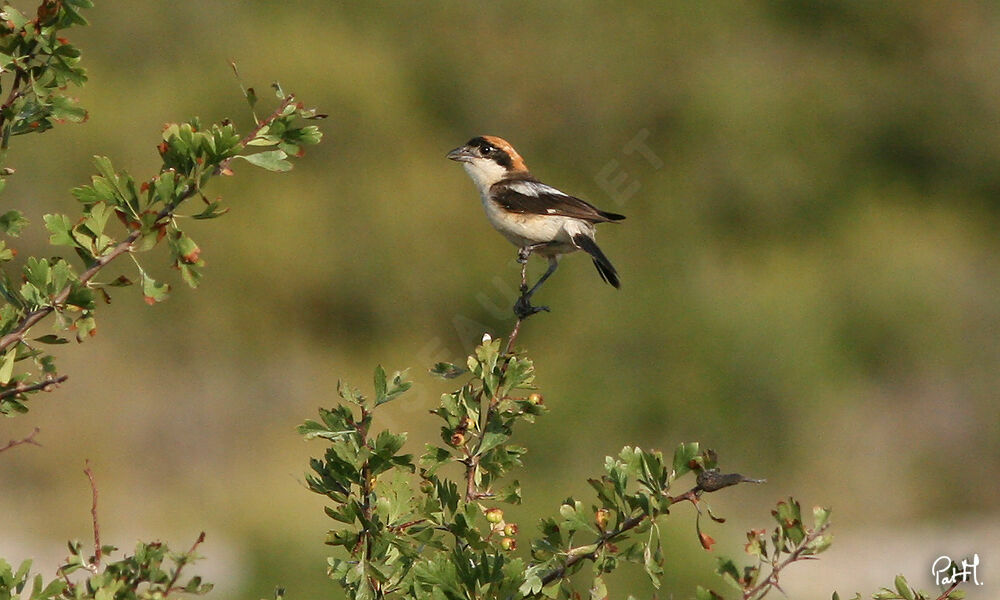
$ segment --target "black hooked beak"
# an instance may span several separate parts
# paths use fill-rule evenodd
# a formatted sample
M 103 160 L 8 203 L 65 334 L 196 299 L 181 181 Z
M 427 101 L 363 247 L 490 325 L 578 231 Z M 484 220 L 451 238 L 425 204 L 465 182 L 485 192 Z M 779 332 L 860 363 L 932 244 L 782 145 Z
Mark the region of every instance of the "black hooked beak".
M 469 146 L 467 145 L 451 150 L 446 156 L 447 158 L 455 161 L 464 162 L 470 162 L 472 159 L 477 157 Z

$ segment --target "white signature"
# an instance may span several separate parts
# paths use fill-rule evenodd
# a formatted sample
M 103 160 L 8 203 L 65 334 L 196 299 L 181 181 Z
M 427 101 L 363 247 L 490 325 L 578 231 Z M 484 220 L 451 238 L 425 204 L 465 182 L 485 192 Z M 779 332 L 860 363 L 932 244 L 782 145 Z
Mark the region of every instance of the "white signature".
M 951 558 L 945 555 L 938 557 L 932 564 L 931 572 L 934 576 L 936 585 L 951 585 L 960 582 L 967 582 L 971 579 L 976 586 L 984 585 L 978 579 L 978 568 L 980 560 L 978 554 L 973 554 L 971 562 L 967 559 L 963 559 L 960 565 L 953 562 Z

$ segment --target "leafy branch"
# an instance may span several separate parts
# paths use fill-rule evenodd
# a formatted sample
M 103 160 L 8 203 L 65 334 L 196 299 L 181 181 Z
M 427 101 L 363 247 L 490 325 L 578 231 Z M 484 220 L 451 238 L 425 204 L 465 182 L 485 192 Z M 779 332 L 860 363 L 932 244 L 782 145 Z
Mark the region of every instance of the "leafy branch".
M 170 286 L 157 282 L 136 259 L 136 254 L 148 251 L 166 238 L 173 265 L 190 286 L 197 287 L 204 264 L 199 246 L 179 227 L 177 210 L 188 200 L 200 196 L 206 207 L 192 216 L 196 219 L 213 219 L 225 213 L 218 199 L 211 201 L 203 194 L 206 183 L 217 175 L 232 175 L 230 164 L 236 157 L 273 172 L 291 169 L 288 156 L 301 156 L 303 145 L 318 143 L 322 135 L 314 125 L 302 125 L 298 121 L 323 118 L 276 87 L 280 105 L 241 139 L 228 120 L 203 130 L 198 119 L 166 126 L 158 150 L 164 163 L 158 175 L 138 185 L 126 172 L 116 172 L 107 158 L 96 157 L 97 174 L 90 185 L 75 188 L 72 193 L 84 206 L 82 218 L 75 221 L 64 215 L 52 214 L 43 216 L 52 244 L 68 246 L 82 259 L 85 269 L 78 275 L 65 259 L 27 258 L 20 286 L 5 271 L 0 278 L 0 293 L 7 302 L 0 312 L 0 415 L 26 411 L 26 395 L 66 380 L 57 374 L 53 357 L 25 341 L 32 327 L 50 315 L 56 314 L 56 331 L 75 330 L 77 342 L 95 334 L 97 298 L 109 299 L 109 288 L 130 285 L 133 281 L 123 275 L 110 282 L 96 282 L 97 275 L 117 258 L 127 254 L 133 259 L 146 302 L 152 304 L 166 299 Z M 10 211 L 0 222 L 8 234 L 16 235 L 26 222 L 18 211 Z M 29 372 L 14 373 L 15 362 L 31 358 L 43 376 L 33 382 Z M 117 241 L 106 230 L 113 215 L 129 233 Z M 59 335 L 48 334 L 34 341 L 46 344 L 59 344 L 68 341 Z M 14 253 L 0 241 L 0 264 L 13 260 Z M 258 147 L 273 147 L 263 151 L 250 151 Z
M 668 463 L 659 452 L 627 447 L 616 458 L 608 457 L 603 478 L 589 480 L 597 493 L 599 505 L 588 509 L 570 497 L 559 509 L 559 517 L 541 521 L 541 537 L 530 542 L 532 561 L 512 557 L 518 546 L 519 524 L 508 522 L 499 503 L 520 503 L 521 484 L 510 476 L 527 450 L 510 442 L 516 424 L 533 421 L 547 412 L 541 395 L 533 390 L 535 366 L 523 355 L 501 353 L 502 340 L 486 337 L 469 357 L 464 368 L 441 362 L 432 371 L 448 380 L 467 373 L 468 381 L 454 392 L 443 395 L 433 414 L 441 420 L 441 445 L 428 444 L 417 465 L 402 449 L 407 434 L 371 430 L 377 410 L 410 387 L 399 372 L 389 378 L 381 367 L 376 368 L 373 399 L 344 383 L 337 384 L 342 403 L 298 427 L 305 439 L 322 439 L 329 445 L 322 459 L 312 459 L 306 485 L 332 502 L 325 512 L 343 527 L 329 531 L 326 543 L 343 549 L 349 556 L 329 558 L 329 576 L 339 582 L 351 598 L 430 597 L 441 589 L 447 598 L 500 598 L 542 595 L 567 598 L 575 594 L 570 576 L 587 562 L 595 563 L 595 588 L 603 587 L 603 576 L 624 560 L 642 563 L 657 586 L 663 562 L 656 521 L 675 504 L 686 500 L 702 511 L 702 494 L 752 480 L 741 475 L 719 473 L 714 452 L 700 450 L 698 444 L 682 444 Z M 696 485 L 676 496 L 669 495 L 672 482 L 694 472 Z M 462 477 L 457 481 L 442 475 L 452 464 L 461 467 Z M 574 542 L 577 536 L 593 534 L 584 544 Z

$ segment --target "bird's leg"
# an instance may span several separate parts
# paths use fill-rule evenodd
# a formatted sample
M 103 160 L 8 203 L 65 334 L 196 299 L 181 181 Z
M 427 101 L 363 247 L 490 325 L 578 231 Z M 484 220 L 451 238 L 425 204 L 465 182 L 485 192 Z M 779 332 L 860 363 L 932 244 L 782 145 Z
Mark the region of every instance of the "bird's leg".
M 519 248 L 516 261 L 522 265 L 520 291 L 522 296 L 528 291 L 527 278 L 527 265 L 530 255 L 536 250 L 544 247 L 550 244 L 550 242 L 544 242 L 530 245 Z
M 522 281 L 521 296 L 515 304 L 514 309 L 515 314 L 520 320 L 538 312 L 550 310 L 547 306 L 535 306 L 531 305 L 530 300 L 532 296 L 549 277 L 554 273 L 558 266 L 558 261 L 557 257 L 553 256 L 549 258 L 549 268 L 529 290 L 525 282 L 526 277 L 522 276 Z

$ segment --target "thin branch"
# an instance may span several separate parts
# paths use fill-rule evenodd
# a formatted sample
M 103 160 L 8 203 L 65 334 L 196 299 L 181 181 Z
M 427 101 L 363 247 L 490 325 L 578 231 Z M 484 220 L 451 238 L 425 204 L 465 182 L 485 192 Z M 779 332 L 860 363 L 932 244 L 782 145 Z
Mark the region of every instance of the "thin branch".
M 241 140 L 240 145 L 244 147 L 251 141 L 256 138 L 263 129 L 267 127 L 287 109 L 288 107 L 296 102 L 294 94 L 289 94 L 277 108 L 265 119 L 257 124 L 257 126 Z M 215 171 L 216 174 L 223 173 L 229 174 L 229 165 L 236 156 L 234 156 L 221 161 Z
M 482 444 L 482 437 L 480 436 L 476 452 L 468 453 L 463 461 L 466 467 L 466 492 L 465 497 L 467 503 L 488 496 L 479 491 L 475 483 L 475 475 L 479 465 L 479 458 L 478 451 Z M 526 317 L 519 316 L 509 336 L 504 351 L 505 360 L 501 368 L 501 375 L 505 372 L 510 361 L 513 357 L 514 344 L 519 334 L 522 324 Z M 480 432 L 484 432 L 489 423 L 490 418 L 495 411 L 499 399 L 495 396 L 490 399 L 486 410 L 483 414 L 479 428 Z M 522 266 L 521 283 L 520 290 L 523 295 L 527 290 L 527 258 L 526 256 Z M 482 391 L 480 391 L 477 400 L 481 406 L 482 400 Z
M 68 379 L 68 376 L 63 375 L 55 378 L 47 378 L 41 381 L 30 384 L 19 383 L 12 388 L 0 392 L 0 400 L 13 396 L 40 390 L 43 391 L 51 391 L 52 387 L 62 383 Z
M 479 491 L 478 487 L 475 483 L 475 474 L 479 465 L 479 460 L 478 456 L 470 456 L 465 459 L 466 471 L 466 491 L 465 498 L 466 502 L 472 502 L 487 496 Z
M 25 69 L 17 68 L 15 74 L 15 78 L 11 86 L 10 91 L 6 100 L 0 108 L 0 132 L 6 126 L 6 115 L 16 99 L 21 96 L 24 92 L 20 87 L 25 78 Z M 6 136 L 4 136 L 4 143 L 2 149 L 6 149 Z
M 813 541 L 827 530 L 829 522 L 821 527 L 808 533 L 796 549 L 791 552 L 786 559 L 776 565 L 772 565 L 771 571 L 765 579 L 749 590 L 744 591 L 742 598 L 746 600 L 763 597 L 772 586 L 780 590 L 778 583 L 780 572 L 789 565 L 800 560 L 811 557 L 801 555 L 808 549 L 809 543 Z
M 523 320 L 522 318 L 518 318 L 513 329 L 508 337 L 508 341 L 505 348 L 504 355 L 511 355 L 514 347 L 514 344 L 520 331 Z
M 595 543 L 596 547 L 594 551 L 584 554 L 576 554 L 569 557 L 565 563 L 541 578 L 543 587 L 556 580 L 562 578 L 571 567 L 582 560 L 596 558 L 601 548 L 611 540 L 641 524 L 649 515 L 642 514 L 627 519 L 615 530 L 602 534 Z M 696 504 L 703 490 L 698 485 L 690 490 L 678 496 L 669 498 L 669 506 L 682 501 L 689 501 Z
M 199 536 L 187 553 L 177 558 L 176 559 L 177 566 L 167 587 L 164 594 L 168 595 L 176 589 L 175 586 L 180 576 L 182 570 L 193 555 L 199 545 L 205 541 L 205 532 L 201 532 Z
M 24 438 L 19 440 L 11 440 L 4 446 L 0 448 L 0 453 L 19 445 L 26 444 L 31 444 L 36 446 L 40 446 L 42 445 L 33 439 L 41 430 L 36 426 L 31 434 Z
M 98 516 L 98 490 L 95 479 L 94 473 L 90 466 L 89 459 L 85 463 L 86 466 L 84 472 L 87 476 L 89 481 L 92 493 L 92 504 L 91 511 L 93 527 L 94 541 L 94 560 L 93 565 L 99 568 L 102 558 L 102 546 L 100 540 L 100 532 Z
M 12 345 L 21 341 L 29 329 L 54 311 L 56 307 L 64 304 L 72 290 L 72 285 L 67 285 L 62 291 L 53 298 L 52 304 L 41 307 L 27 314 L 18 327 L 0 339 L 0 352 Z M 83 272 L 79 280 L 79 284 L 86 285 L 102 269 L 109 263 L 123 254 L 130 252 L 132 244 L 142 235 L 142 229 L 136 229 L 120 242 L 108 253 L 96 259 L 95 264 Z M 196 190 L 191 190 L 178 200 L 164 208 L 157 214 L 156 223 L 173 213 L 180 202 L 192 196 Z
M 950 587 L 945 590 L 936 600 L 949 600 L 951 597 L 951 593 L 958 587 L 962 580 L 957 580 L 952 583 Z
M 37 309 L 27 314 L 19 326 L 9 333 L 0 338 L 0 351 L 22 340 L 29 329 L 50 314 L 65 302 L 73 287 L 68 285 L 53 299 L 52 304 Z M 123 254 L 129 253 L 133 244 L 143 233 L 141 228 L 133 231 L 109 252 L 96 259 L 95 264 L 86 270 L 79 279 L 80 284 L 85 285 L 109 263 Z M 255 138 L 260 132 L 282 114 L 295 100 L 294 95 L 289 95 L 268 118 L 263 121 L 241 140 L 241 145 L 245 147 L 247 143 Z M 180 203 L 198 193 L 198 188 L 192 187 L 176 201 L 167 205 L 158 213 L 154 222 L 158 222 L 172 215 Z M 235 156 L 220 162 L 215 173 L 228 173 L 228 165 Z

